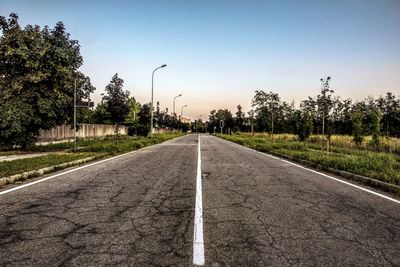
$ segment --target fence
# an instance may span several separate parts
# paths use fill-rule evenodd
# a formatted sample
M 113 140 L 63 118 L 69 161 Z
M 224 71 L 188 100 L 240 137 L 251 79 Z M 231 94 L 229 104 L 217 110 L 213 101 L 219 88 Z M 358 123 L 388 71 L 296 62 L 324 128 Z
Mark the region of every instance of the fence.
M 114 125 L 94 124 L 80 124 L 80 129 L 76 133 L 77 138 L 90 138 L 101 137 L 109 135 L 115 135 L 115 129 Z M 40 130 L 39 133 L 38 141 L 41 142 L 55 141 L 73 139 L 74 137 L 74 129 L 71 129 L 71 125 L 62 125 L 49 130 Z M 124 126 L 119 126 L 119 133 L 122 135 L 127 135 L 128 131 L 128 127 Z

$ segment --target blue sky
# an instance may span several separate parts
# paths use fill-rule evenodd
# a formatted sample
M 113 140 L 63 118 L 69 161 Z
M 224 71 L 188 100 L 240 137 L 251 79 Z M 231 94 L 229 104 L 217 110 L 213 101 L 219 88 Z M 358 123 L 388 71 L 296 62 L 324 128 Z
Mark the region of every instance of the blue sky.
M 177 109 L 187 103 L 185 114 L 193 118 L 206 118 L 210 110 L 216 108 L 228 108 L 234 111 L 239 103 L 249 111 L 254 90 L 271 90 L 278 93 L 285 101 L 298 103 L 309 95 L 314 96 L 319 92 L 319 78 L 332 75 L 332 87 L 337 95 L 360 100 L 370 95 L 378 96 L 388 91 L 400 95 L 400 0 L 363 0 L 329 1 L 325 0 L 261 1 L 184 0 L 180 1 L 157 0 L 149 1 L 40 1 L 0 0 L 0 15 L 7 16 L 11 12 L 16 12 L 20 17 L 20 24 L 33 24 L 54 26 L 57 21 L 63 21 L 72 38 L 79 40 L 84 61 L 81 70 L 90 77 L 97 90 L 94 99 L 99 100 L 100 96 L 113 74 L 117 72 L 125 81 L 125 86 L 141 103 L 150 101 L 151 73 L 154 68 L 165 63 L 168 67 L 157 72 L 155 83 L 155 99 L 161 101 L 161 107 L 172 109 L 172 97 L 182 92 L 183 96 L 177 100 Z

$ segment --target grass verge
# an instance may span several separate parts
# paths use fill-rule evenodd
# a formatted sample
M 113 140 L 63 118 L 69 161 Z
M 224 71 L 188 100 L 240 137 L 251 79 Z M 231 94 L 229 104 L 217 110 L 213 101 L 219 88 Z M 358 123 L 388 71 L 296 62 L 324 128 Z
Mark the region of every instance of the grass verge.
M 119 139 L 117 143 L 114 137 L 107 137 L 102 139 L 82 140 L 78 140 L 78 149 L 76 153 L 72 152 L 74 144 L 69 142 L 63 143 L 44 145 L 33 148 L 32 151 L 37 152 L 50 152 L 65 151 L 62 153 L 56 153 L 48 155 L 31 158 L 20 159 L 11 161 L 6 161 L 0 162 L 0 178 L 9 176 L 56 165 L 68 162 L 93 156 L 102 157 L 106 157 L 113 156 L 135 150 L 181 136 L 183 133 L 170 133 L 166 134 L 156 134 L 153 138 L 147 137 L 136 137 L 124 136 Z
M 89 157 L 94 155 L 94 153 L 65 153 L 61 154 L 54 154 L 32 158 L 21 159 L 10 161 L 6 161 L 0 162 L 0 177 L 5 177 L 25 172 L 51 166 Z
M 392 153 L 366 151 L 362 151 L 354 149 L 341 147 L 332 147 L 332 152 L 328 153 L 320 151 L 318 145 L 298 141 L 280 140 L 274 141 L 261 137 L 244 136 L 240 135 L 218 135 L 219 137 L 262 152 L 278 155 L 283 155 L 290 156 L 293 160 L 304 161 L 330 168 L 345 171 L 359 175 L 365 176 L 385 182 L 397 185 L 400 185 L 400 156 Z

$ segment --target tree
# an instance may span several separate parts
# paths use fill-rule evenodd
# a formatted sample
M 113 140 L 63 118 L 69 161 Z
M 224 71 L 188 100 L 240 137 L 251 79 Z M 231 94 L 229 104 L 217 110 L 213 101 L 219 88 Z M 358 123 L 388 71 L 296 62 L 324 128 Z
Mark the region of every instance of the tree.
M 363 125 L 363 115 L 362 111 L 358 110 L 354 110 L 353 115 L 352 113 L 353 132 L 353 142 L 357 145 L 361 145 L 364 139 L 363 132 L 364 132 Z
M 219 109 L 218 111 L 214 110 L 211 111 L 209 116 L 208 131 L 211 133 L 213 133 L 215 129 L 217 133 L 221 130 L 224 133 L 228 133 L 232 130 L 234 123 L 233 117 L 231 112 L 229 110 L 225 109 Z M 223 125 L 222 129 L 220 128 L 221 126 L 221 120 Z
M 235 121 L 235 125 L 239 131 L 243 131 L 244 130 L 244 126 L 245 114 L 242 110 L 242 109 L 241 105 L 238 105 L 237 108 L 236 116 Z
M 314 98 L 310 97 L 307 98 L 309 99 L 303 100 L 300 104 L 300 109 L 305 112 L 308 112 L 312 118 L 313 124 L 313 131 L 314 133 L 318 133 L 320 129 L 321 125 L 319 124 L 317 106 L 317 102 Z
M 272 136 L 274 133 L 274 124 L 276 111 L 279 110 L 281 102 L 279 95 L 275 93 L 271 92 L 267 93 L 261 90 L 257 90 L 256 92 L 255 90 L 255 95 L 252 101 L 252 106 L 256 107 L 256 111 L 259 116 L 264 123 L 268 123 L 269 119 L 265 115 L 269 114 L 271 119 L 270 122 L 270 127 Z
M 304 111 L 298 110 L 294 111 L 294 115 L 296 122 L 296 133 L 301 141 L 304 141 L 308 139 L 312 133 L 313 127 L 312 117 L 309 111 L 305 110 Z
M 254 117 L 255 115 L 254 110 L 250 110 L 248 113 L 248 123 L 249 123 L 252 135 L 254 135 L 254 121 L 255 121 Z
M 103 96 L 103 100 L 106 110 L 110 115 L 111 122 L 116 125 L 116 131 L 117 137 L 119 134 L 119 125 L 124 121 L 130 110 L 129 103 L 129 91 L 123 91 L 123 83 L 124 83 L 123 79 L 119 78 L 117 72 L 112 78 L 110 82 L 106 87 L 105 90 L 107 94 Z
M 378 109 L 377 108 L 373 108 L 370 112 L 371 112 L 371 116 L 372 120 L 371 125 L 372 141 L 371 141 L 373 146 L 378 150 L 380 149 L 380 127 L 381 115 Z
M 111 119 L 111 117 L 109 113 L 106 109 L 106 106 L 104 102 L 103 101 L 98 104 L 97 105 L 94 111 L 93 118 L 93 123 L 102 124 L 112 124 Z
M 396 99 L 396 96 L 389 92 L 388 91 L 384 97 L 380 97 L 376 100 L 376 104 L 382 114 L 381 127 L 384 131 L 387 136 L 391 135 L 398 136 L 400 127 L 400 99 Z
M 320 79 L 321 81 L 321 94 L 317 96 L 317 100 L 316 100 L 318 108 L 319 114 L 321 116 L 322 120 L 322 128 L 323 142 L 325 142 L 325 133 L 326 135 L 325 129 L 327 128 L 328 130 L 327 149 L 329 152 L 329 145 L 331 134 L 332 134 L 329 123 L 329 117 L 328 117 L 334 103 L 331 94 L 335 92 L 334 91 L 330 89 L 330 84 L 331 77 L 328 76 L 326 79 Z M 321 149 L 324 150 L 324 144 L 322 144 Z
M 18 15 L 11 13 L 9 19 L 0 16 L 0 28 L 2 32 L 0 39 L 0 146 L 6 146 L 21 145 L 24 149 L 34 144 L 40 129 L 50 129 L 56 126 L 72 120 L 73 109 L 74 81 L 77 80 L 78 89 L 76 94 L 79 102 L 95 89 L 90 83 L 90 79 L 77 70 L 83 63 L 78 42 L 70 39 L 70 35 L 66 31 L 62 22 L 58 22 L 54 28 L 50 29 L 46 26 L 42 29 L 37 25 L 27 25 L 23 30 L 18 22 Z
M 138 122 L 139 118 L 139 115 L 138 115 L 141 109 L 141 106 L 139 102 L 138 103 L 134 97 L 132 97 L 128 99 L 129 112 L 126 117 L 124 123 L 130 125 L 132 125 Z
M 140 127 L 139 135 L 147 135 L 150 131 L 150 122 L 151 118 L 150 107 L 150 103 L 148 104 L 143 104 L 139 113 L 139 123 L 138 127 Z

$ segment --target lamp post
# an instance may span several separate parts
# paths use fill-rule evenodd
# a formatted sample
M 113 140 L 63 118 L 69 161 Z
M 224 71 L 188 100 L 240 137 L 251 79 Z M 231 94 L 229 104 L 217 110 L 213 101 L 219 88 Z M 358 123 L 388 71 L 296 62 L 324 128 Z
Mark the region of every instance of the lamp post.
M 175 107 L 175 102 L 176 98 L 183 96 L 181 95 L 183 94 L 178 94 L 180 95 L 175 96 L 173 102 L 173 114 L 176 118 Z
M 187 108 L 187 105 L 185 105 L 181 107 L 181 117 L 180 115 L 181 119 L 183 115 L 183 110 L 186 106 Z
M 168 65 L 164 64 L 160 66 L 153 70 L 152 75 L 152 82 L 151 99 L 151 105 L 150 109 L 151 115 L 150 136 L 153 137 L 153 115 L 154 117 L 153 110 L 153 89 L 154 79 L 154 75 L 155 71 L 161 68 L 163 68 L 167 66 Z

